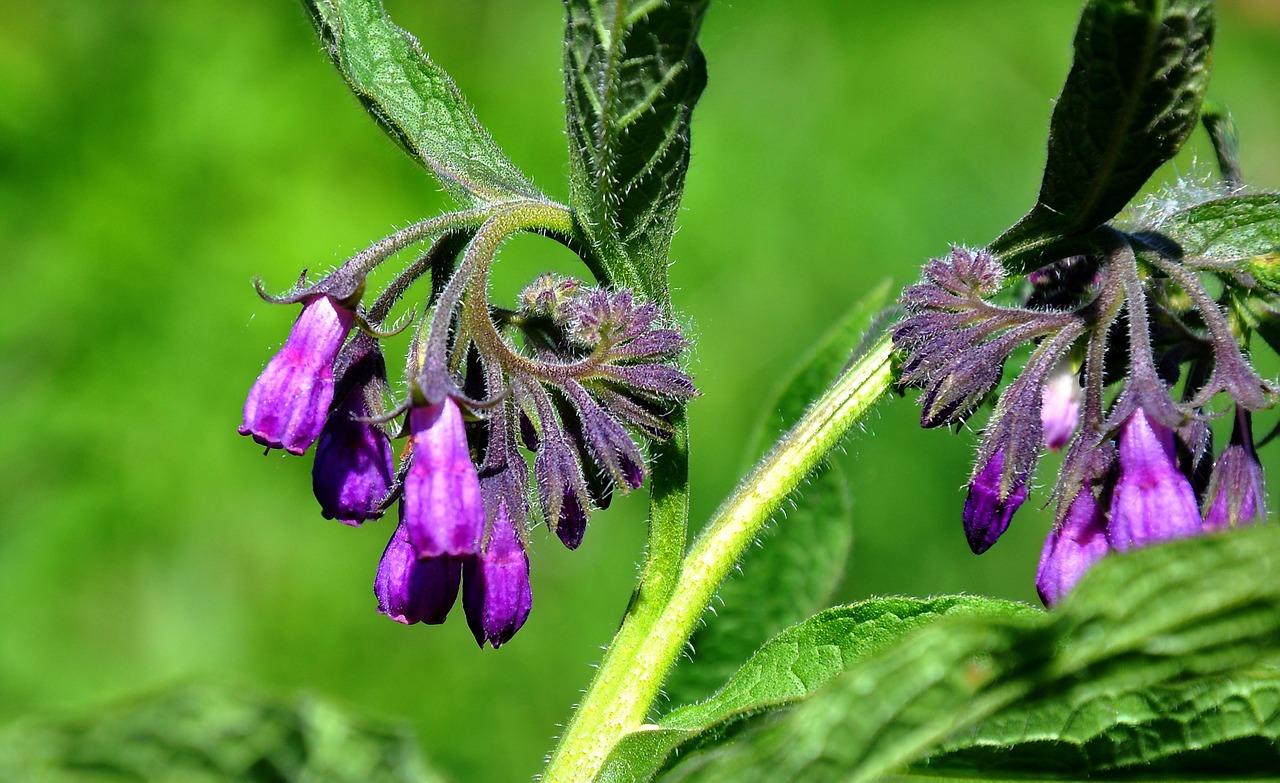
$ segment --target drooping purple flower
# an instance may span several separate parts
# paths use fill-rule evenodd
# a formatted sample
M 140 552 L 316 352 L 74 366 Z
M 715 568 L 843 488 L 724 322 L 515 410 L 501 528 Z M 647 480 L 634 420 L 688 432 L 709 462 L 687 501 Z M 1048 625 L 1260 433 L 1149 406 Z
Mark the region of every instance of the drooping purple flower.
M 1265 498 L 1262 469 L 1254 448 L 1249 412 L 1237 408 L 1237 415 L 1230 443 L 1223 450 L 1214 466 L 1207 493 L 1204 515 L 1204 527 L 1209 530 L 1218 530 L 1251 525 L 1261 521 L 1265 513 Z
M 245 404 L 243 422 L 238 431 L 269 448 L 280 448 L 297 455 L 304 453 L 319 436 L 332 400 L 334 387 L 333 363 L 354 322 L 355 313 L 327 296 L 318 296 L 306 303 L 283 347 L 269 362 L 251 389 Z
M 1110 549 L 1106 536 L 1106 519 L 1090 487 L 1086 483 L 1075 497 L 1062 524 L 1051 531 L 1043 548 L 1036 576 L 1036 590 L 1046 606 L 1053 607 L 1070 591 L 1089 568 L 1108 553 Z
M 499 501 L 488 540 L 478 557 L 468 559 L 464 568 L 463 602 L 469 626 L 481 648 L 486 641 L 495 649 L 511 639 L 527 619 L 533 601 L 529 578 L 529 560 L 523 544 L 508 513 L 505 501 Z
M 374 590 L 378 603 L 378 611 L 396 621 L 406 625 L 416 623 L 439 624 L 444 622 L 458 595 L 462 568 L 460 561 L 450 557 L 419 558 L 407 535 L 406 526 L 402 521 L 397 527 L 384 552 L 375 577 Z
M 1051 451 L 1060 450 L 1072 437 L 1079 423 L 1081 405 L 1083 401 L 1083 390 L 1078 381 L 1076 373 L 1072 370 L 1070 360 L 1064 359 L 1050 375 L 1042 393 L 1041 418 L 1045 447 Z
M 1194 492 L 1188 479 L 1178 470 L 1172 430 L 1148 416 L 1144 409 L 1138 408 L 1124 421 L 1119 436 L 1119 472 L 1112 498 L 1107 534 L 1111 547 L 1121 552 L 1166 540 L 1197 535 L 1202 528 Z
M 355 388 L 333 409 L 318 440 L 312 474 L 314 493 L 321 506 L 322 515 L 327 519 L 337 519 L 345 524 L 358 526 L 364 521 L 381 517 L 381 505 L 392 485 L 395 472 L 395 466 L 390 440 L 376 424 L 361 420 L 370 416 L 364 388 Z
M 432 405 L 412 407 L 409 414 L 412 459 L 404 484 L 404 521 L 409 539 L 420 557 L 466 556 L 478 553 L 484 529 L 484 510 L 477 471 L 468 448 L 465 427 L 460 409 L 451 397 Z
M 1014 476 L 1005 485 L 1004 472 L 1004 453 L 1001 449 L 996 451 L 970 481 L 963 512 L 963 522 L 967 540 L 974 554 L 981 554 L 991 547 L 1007 529 L 1013 515 L 1026 499 L 1027 493 L 1024 479 Z

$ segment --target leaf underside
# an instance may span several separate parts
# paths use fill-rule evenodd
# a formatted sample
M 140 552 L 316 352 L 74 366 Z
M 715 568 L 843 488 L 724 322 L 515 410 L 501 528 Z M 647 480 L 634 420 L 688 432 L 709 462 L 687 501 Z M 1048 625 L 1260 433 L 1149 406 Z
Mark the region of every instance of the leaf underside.
M 468 207 L 520 199 L 546 199 L 506 156 L 480 122 L 449 75 L 424 54 L 416 38 L 390 21 L 380 0 L 304 0 L 326 52 L 370 115 L 407 154 L 433 174 L 453 197 Z
M 1039 198 L 1028 214 L 989 246 L 1006 267 L 1019 274 L 1070 252 L 1074 241 L 1114 217 L 1138 192 L 1159 167 L 1174 156 L 1195 127 L 1210 75 L 1209 59 L 1215 28 L 1212 0 L 1091 0 L 1085 7 L 1076 33 L 1074 62 L 1054 109 L 1050 124 L 1047 158 Z
M 570 148 L 571 204 L 592 271 L 605 283 L 636 288 L 654 301 L 668 302 L 667 257 L 689 161 L 691 112 L 707 81 L 704 58 L 694 42 L 709 0 L 566 0 L 565 66 L 567 125 Z

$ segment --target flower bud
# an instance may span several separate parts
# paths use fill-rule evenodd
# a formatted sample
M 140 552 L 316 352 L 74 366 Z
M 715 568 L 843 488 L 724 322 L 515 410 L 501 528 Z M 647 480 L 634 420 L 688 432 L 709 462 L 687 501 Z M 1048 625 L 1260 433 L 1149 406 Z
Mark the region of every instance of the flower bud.
M 1007 486 L 1003 477 L 1004 461 L 1004 449 L 998 449 L 971 480 L 963 511 L 963 523 L 968 542 L 974 554 L 981 554 L 991 547 L 1007 529 L 1013 515 L 1026 499 L 1027 493 L 1025 480 L 1015 476 L 1009 479 Z
M 1265 499 L 1262 468 L 1257 458 L 1253 443 L 1248 411 L 1238 410 L 1231 442 L 1222 452 L 1214 466 L 1207 493 L 1204 514 L 1205 529 L 1216 530 L 1252 525 L 1262 520 L 1265 513 Z
M 531 609 L 532 597 L 529 579 L 529 560 L 522 542 L 508 513 L 505 501 L 499 501 L 489 539 L 478 557 L 469 559 L 464 567 L 463 603 L 469 626 L 478 644 L 482 647 L 486 641 L 495 649 L 511 639 L 524 623 Z
M 297 455 L 304 453 L 319 436 L 332 401 L 334 386 L 333 363 L 354 322 L 355 313 L 327 296 L 318 296 L 306 303 L 283 347 L 269 362 L 251 389 L 245 404 L 243 422 L 238 431 L 269 448 L 280 448 Z

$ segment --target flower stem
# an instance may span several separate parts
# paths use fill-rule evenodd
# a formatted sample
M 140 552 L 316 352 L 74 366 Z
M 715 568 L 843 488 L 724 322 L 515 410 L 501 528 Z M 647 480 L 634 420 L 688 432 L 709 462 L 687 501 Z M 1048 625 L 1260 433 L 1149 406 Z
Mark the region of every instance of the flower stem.
M 652 533 L 649 559 L 633 601 L 592 682 L 551 757 L 542 779 L 551 783 L 583 783 L 594 779 L 617 742 L 626 734 L 640 728 L 657 697 L 661 686 L 725 577 L 782 503 L 890 387 L 893 379 L 890 336 L 882 336 L 850 366 L 760 462 L 716 512 L 680 564 Z

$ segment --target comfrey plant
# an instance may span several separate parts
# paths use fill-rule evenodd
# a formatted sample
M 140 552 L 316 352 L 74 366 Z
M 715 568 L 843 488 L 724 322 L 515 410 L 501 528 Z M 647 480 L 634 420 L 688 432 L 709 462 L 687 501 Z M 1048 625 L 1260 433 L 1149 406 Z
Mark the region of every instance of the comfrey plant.
M 375 589 L 380 612 L 403 624 L 444 622 L 462 587 L 464 610 L 478 643 L 500 647 L 524 624 L 532 604 L 526 543 L 534 509 L 570 550 L 580 546 L 592 507 L 607 508 L 613 489 L 636 490 L 645 478 L 644 456 L 625 426 L 659 441 L 671 438 L 673 406 L 695 395 L 691 378 L 673 364 L 687 344 L 676 330 L 662 327 L 664 315 L 656 303 L 638 300 L 631 288 L 608 289 L 549 274 L 538 278 L 522 293 L 518 309 L 499 312 L 488 304 L 487 274 L 498 245 L 507 235 L 563 213 L 565 208 L 533 201 L 493 210 L 494 214 L 461 213 L 419 224 L 373 245 L 321 280 L 278 297 L 262 294 L 269 302 L 304 305 L 289 338 L 250 390 L 240 431 L 265 446 L 300 455 L 315 443 L 314 491 L 324 516 L 357 526 L 396 504 L 400 519 L 378 567 Z M 386 410 L 387 373 L 379 342 L 390 308 L 423 275 L 439 278 L 409 350 L 404 399 Z M 360 303 L 369 271 L 414 241 L 435 240 L 429 249 L 400 272 L 367 310 Z M 405 436 L 404 459 L 396 466 L 390 435 Z M 535 494 L 530 491 L 526 452 L 532 453 Z
M 1268 294 L 1248 271 L 1253 259 L 1186 259 L 1180 246 L 1170 246 L 1151 224 L 1132 232 L 1098 228 L 1099 253 L 1067 257 L 1029 273 L 1019 303 L 1001 306 L 988 300 L 1011 283 L 988 251 L 959 248 L 925 266 L 925 281 L 904 291 L 901 303 L 910 315 L 895 328 L 894 340 L 904 351 L 902 381 L 922 387 L 923 427 L 963 423 L 995 389 L 1015 348 L 1034 341 L 1035 349 L 1014 380 L 999 395 L 980 444 L 963 511 L 964 532 L 973 551 L 981 555 L 997 541 L 1027 497 L 1028 483 L 1042 451 L 1068 448 L 1055 491 L 1058 521 L 1046 541 L 1036 585 L 1045 603 L 1057 603 L 1092 564 L 1107 553 L 1259 521 L 1264 511 L 1261 469 L 1254 448 L 1250 414 L 1275 404 L 1275 387 L 1258 376 L 1241 351 L 1249 340 L 1236 302 Z M 1213 466 L 1209 423 L 1217 396 L 1225 396 L 1235 418 L 1231 442 Z M 1210 295 L 1197 272 L 1212 272 L 1224 288 L 1220 302 Z M 1115 388 L 1110 406 L 1103 405 L 1109 387 Z
M 1278 388 L 1254 369 L 1255 337 L 1280 346 L 1280 196 L 1242 185 L 1229 115 L 1205 104 L 1215 13 L 1210 0 L 1087 0 L 1075 40 L 1075 60 L 1053 113 L 1042 190 L 1028 214 L 985 248 L 952 248 L 889 308 L 874 294 L 833 331 L 770 405 L 757 464 L 688 544 L 686 403 L 696 395 L 667 285 L 668 252 L 689 160 L 691 114 L 707 78 L 696 38 L 707 0 L 566 2 L 565 95 L 570 203 L 555 204 L 521 174 L 477 121 L 453 82 L 373 0 L 305 0 L 327 52 L 371 116 L 458 201 L 458 211 L 412 224 L 361 251 L 330 273 L 266 300 L 302 308 L 292 333 L 249 392 L 240 433 L 298 455 L 315 446 L 313 487 L 323 516 L 359 527 L 395 509 L 397 520 L 373 582 L 379 611 L 400 623 L 442 623 L 459 596 L 477 643 L 501 647 L 524 625 L 531 609 L 529 542 L 540 524 L 572 550 L 583 543 L 589 516 L 648 482 L 650 510 L 646 556 L 622 623 L 544 769 L 544 781 L 864 781 L 905 770 L 937 775 L 1161 775 L 1184 768 L 1215 769 L 1230 742 L 1233 773 L 1262 773 L 1280 763 L 1273 706 L 1280 652 L 1280 534 L 1260 523 L 1267 507 L 1252 418 L 1275 405 Z M 1050 611 L 978 597 L 882 598 L 827 609 L 849 555 L 849 485 L 833 452 L 879 398 L 899 387 L 919 387 L 923 426 L 962 425 L 990 406 L 961 517 L 973 552 L 990 549 L 1029 497 L 1042 452 L 1064 451 L 1052 497 L 1057 509 L 1035 582 Z M 584 263 L 583 277 L 536 276 L 514 303 L 490 301 L 489 273 L 503 241 L 524 232 L 564 244 Z M 1117 219 L 1153 175 L 1179 151 L 1202 119 L 1218 155 L 1222 181 L 1180 187 Z M 394 333 L 413 327 L 402 381 L 390 382 L 382 348 Z M 754 552 L 752 545 L 788 499 L 793 508 Z M 369 275 L 384 264 L 398 269 L 374 296 Z M 1213 423 L 1232 424 L 1228 445 L 1214 449 Z M 419 306 L 402 318 L 391 314 L 412 291 Z

